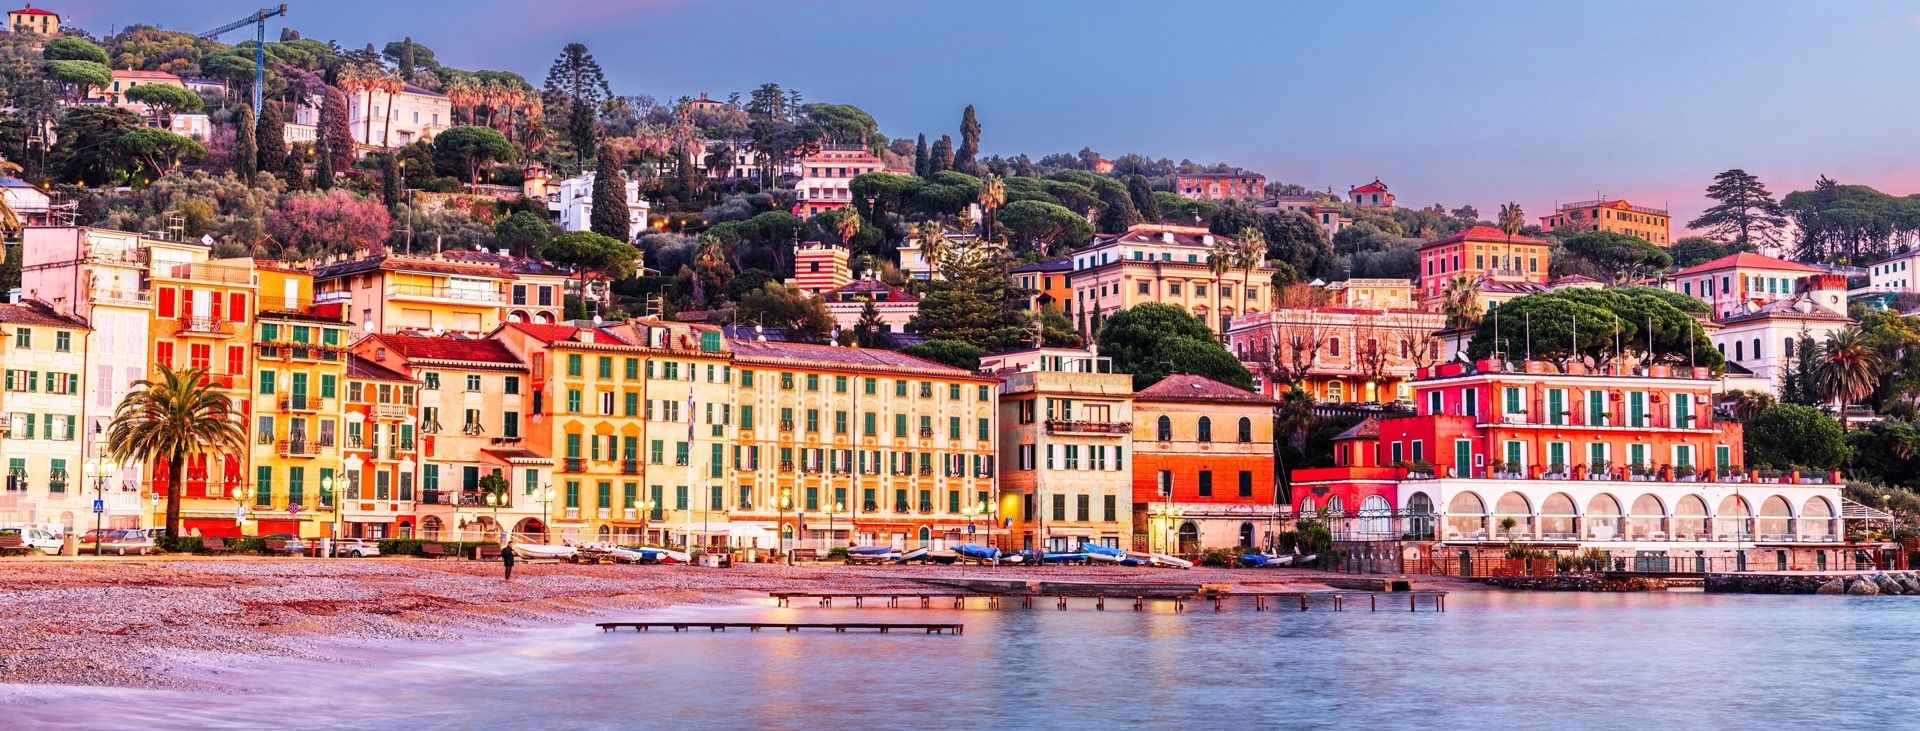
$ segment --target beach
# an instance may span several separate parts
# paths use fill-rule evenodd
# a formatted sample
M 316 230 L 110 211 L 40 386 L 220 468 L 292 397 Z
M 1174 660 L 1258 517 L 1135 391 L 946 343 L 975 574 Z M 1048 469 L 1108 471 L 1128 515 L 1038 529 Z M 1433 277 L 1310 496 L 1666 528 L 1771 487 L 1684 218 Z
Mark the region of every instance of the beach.
M 942 576 L 1226 584 L 1264 588 L 1324 589 L 1315 572 L 1199 568 L 1183 571 L 1091 566 L 1062 567 L 884 566 L 738 564 L 727 569 L 661 565 L 518 564 L 513 582 L 503 582 L 499 563 L 408 558 L 330 559 L 242 557 L 38 558 L 0 560 L 0 594 L 8 598 L 0 618 L 0 682 L 213 690 L 230 687 L 223 675 L 244 664 L 281 658 L 331 660 L 354 654 L 348 650 L 416 642 L 462 642 L 524 627 L 583 623 L 676 605 L 735 604 L 766 599 L 768 591 L 870 591 L 921 587 L 908 577 Z

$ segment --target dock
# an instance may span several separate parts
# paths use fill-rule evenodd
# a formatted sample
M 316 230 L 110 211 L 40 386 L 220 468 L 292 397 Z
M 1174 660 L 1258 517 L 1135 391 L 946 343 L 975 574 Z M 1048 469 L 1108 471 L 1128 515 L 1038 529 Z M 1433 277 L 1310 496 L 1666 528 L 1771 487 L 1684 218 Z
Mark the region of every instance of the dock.
M 963 634 L 964 625 L 957 623 L 867 623 L 845 622 L 808 623 L 773 622 L 604 622 L 596 624 L 606 632 L 627 628 L 642 632 L 658 629 L 670 629 L 674 632 L 690 631 L 696 628 L 705 628 L 712 632 L 719 632 L 731 629 L 745 629 L 752 633 L 765 629 L 779 629 L 788 632 L 797 632 L 803 629 L 831 629 L 838 633 L 844 633 L 850 630 L 875 630 L 882 634 L 895 630 L 922 631 L 927 634 Z
M 1000 609 L 1008 600 L 1018 601 L 1022 608 L 1033 608 L 1037 601 L 1051 601 L 1057 609 L 1066 610 L 1070 599 L 1093 600 L 1095 609 L 1104 611 L 1109 601 L 1131 601 L 1131 609 L 1144 612 L 1149 601 L 1172 602 L 1175 611 L 1186 611 L 1188 603 L 1212 601 L 1215 611 L 1223 611 L 1227 602 L 1236 599 L 1250 599 L 1256 611 L 1277 610 L 1297 605 L 1299 611 L 1306 611 L 1315 603 L 1342 612 L 1349 602 L 1364 602 L 1370 611 L 1379 611 L 1383 605 L 1394 611 L 1403 601 L 1410 611 L 1418 611 L 1423 603 L 1433 611 L 1445 611 L 1446 591 L 1202 591 L 1183 586 L 1174 589 L 1078 593 L 1068 592 L 974 593 L 904 591 L 838 592 L 778 591 L 768 594 L 782 607 L 792 606 L 794 600 L 810 601 L 822 607 L 831 607 L 836 599 L 850 601 L 855 608 L 865 607 L 870 600 L 877 607 L 898 608 L 915 604 L 924 609 L 932 608 L 936 601 L 956 609 L 964 609 L 968 599 L 984 600 L 987 609 Z

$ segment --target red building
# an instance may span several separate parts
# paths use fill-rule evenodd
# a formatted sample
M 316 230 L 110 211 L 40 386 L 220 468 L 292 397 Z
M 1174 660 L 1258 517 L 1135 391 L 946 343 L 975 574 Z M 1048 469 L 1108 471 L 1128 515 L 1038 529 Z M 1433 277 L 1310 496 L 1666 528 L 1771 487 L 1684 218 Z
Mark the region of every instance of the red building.
M 1176 374 L 1133 394 L 1134 461 L 1131 469 L 1135 533 L 1145 535 L 1145 545 L 1162 552 L 1191 552 L 1203 547 L 1265 546 L 1278 526 L 1272 447 L 1272 415 L 1275 402 L 1258 394 L 1196 375 Z
M 1176 176 L 1176 191 L 1183 196 L 1197 200 L 1216 201 L 1264 197 L 1266 179 L 1261 175 L 1254 173 L 1189 173 Z

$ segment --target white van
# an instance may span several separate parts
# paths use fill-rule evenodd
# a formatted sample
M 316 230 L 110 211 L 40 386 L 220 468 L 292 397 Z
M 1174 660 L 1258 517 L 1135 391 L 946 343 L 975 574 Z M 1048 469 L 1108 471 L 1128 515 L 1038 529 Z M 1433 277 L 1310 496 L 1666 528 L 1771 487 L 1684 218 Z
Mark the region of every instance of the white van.
M 63 543 L 61 538 L 53 533 L 41 527 L 28 525 L 23 527 L 7 528 L 0 528 L 0 535 L 16 535 L 20 537 L 27 547 L 39 549 L 43 554 L 54 555 L 59 555 Z

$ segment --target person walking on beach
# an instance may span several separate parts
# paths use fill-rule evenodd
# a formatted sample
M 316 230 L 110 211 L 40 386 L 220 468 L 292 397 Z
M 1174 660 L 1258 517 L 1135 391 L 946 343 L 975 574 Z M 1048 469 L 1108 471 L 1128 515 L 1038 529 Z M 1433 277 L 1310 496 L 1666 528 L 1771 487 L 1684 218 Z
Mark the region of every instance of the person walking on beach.
M 516 558 L 510 538 L 506 543 L 502 545 L 501 557 L 504 569 L 504 580 L 510 582 L 513 568 Z

